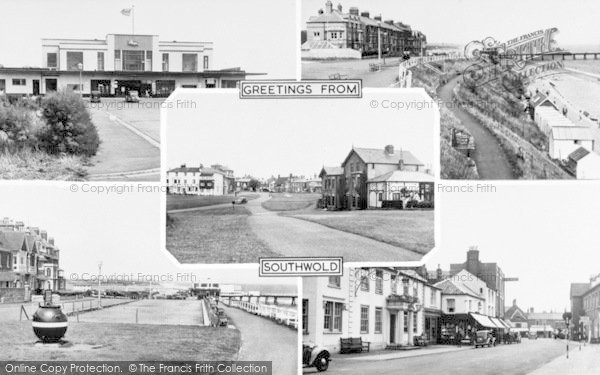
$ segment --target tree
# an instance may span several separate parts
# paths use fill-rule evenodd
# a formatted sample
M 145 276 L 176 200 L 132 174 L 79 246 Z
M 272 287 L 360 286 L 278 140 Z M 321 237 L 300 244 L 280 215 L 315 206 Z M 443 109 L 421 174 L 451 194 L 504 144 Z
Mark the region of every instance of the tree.
M 249 183 L 249 187 L 254 191 L 257 191 L 260 185 L 260 183 L 257 179 L 253 178 L 252 178 Z

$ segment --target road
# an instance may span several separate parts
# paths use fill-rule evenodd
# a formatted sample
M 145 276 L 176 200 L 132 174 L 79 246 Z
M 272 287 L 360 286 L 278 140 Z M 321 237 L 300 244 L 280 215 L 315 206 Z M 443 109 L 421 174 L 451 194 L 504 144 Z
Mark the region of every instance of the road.
M 298 338 L 297 331 L 278 324 L 268 319 L 257 316 L 238 309 L 220 306 L 224 308 L 226 313 L 231 319 L 236 328 L 241 332 L 242 340 L 242 345 L 238 360 L 255 361 L 272 361 L 273 370 L 272 373 L 279 375 L 293 375 L 297 374 L 298 364 L 297 358 Z
M 341 355 L 335 353 L 327 374 L 360 374 L 397 375 L 400 368 L 404 374 L 421 375 L 475 374 L 480 375 L 523 375 L 528 374 L 564 354 L 565 350 L 565 342 L 561 340 L 545 339 L 525 340 L 520 344 L 502 345 L 491 348 L 470 349 L 461 351 L 449 352 L 380 361 L 370 361 L 359 357 L 345 358 Z M 304 373 L 312 373 L 315 369 L 307 369 Z
M 261 197 L 249 201 L 245 206 L 252 214 L 248 219 L 250 226 L 255 234 L 269 246 L 272 250 L 285 256 L 322 256 L 329 255 L 342 256 L 346 262 L 351 261 L 415 261 L 421 259 L 423 255 L 412 251 L 357 235 L 326 227 L 322 225 L 290 217 L 280 216 L 277 212 L 266 210 L 260 204 L 269 198 L 267 194 L 261 194 Z
M 497 179 L 504 180 L 514 179 L 512 169 L 505 154 L 498 141 L 490 131 L 482 125 L 470 114 L 463 109 L 457 106 L 452 106 L 451 110 L 475 139 L 476 148 L 472 156 L 476 164 L 480 179 L 489 180 Z M 461 75 L 451 80 L 439 90 L 438 95 L 441 100 L 448 103 L 452 103 L 452 92 L 462 78 Z
M 144 99 L 139 103 L 130 103 L 126 106 L 122 98 L 103 98 L 101 103 L 87 103 L 92 118 L 92 122 L 96 125 L 101 141 L 100 147 L 97 154 L 91 160 L 92 165 L 88 169 L 91 180 L 117 180 L 158 181 L 160 177 L 160 105 L 163 99 Z
M 372 59 L 331 61 L 332 60 L 319 61 L 302 61 L 302 79 L 328 79 L 330 75 L 339 74 L 343 76 L 347 79 L 362 79 L 362 83 L 363 87 L 388 87 L 392 86 L 397 82 L 398 76 L 398 72 L 399 58 L 386 58 L 384 66 L 381 71 L 371 72 L 368 64 L 377 63 L 377 58 Z

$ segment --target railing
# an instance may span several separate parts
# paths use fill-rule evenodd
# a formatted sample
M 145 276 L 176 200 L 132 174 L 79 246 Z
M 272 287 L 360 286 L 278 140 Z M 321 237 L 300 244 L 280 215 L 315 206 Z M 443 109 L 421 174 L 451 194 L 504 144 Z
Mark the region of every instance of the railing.
M 227 301 L 222 299 L 222 303 L 230 307 L 236 307 L 249 313 L 267 318 L 275 321 L 281 324 L 285 324 L 289 327 L 296 329 L 298 328 L 298 323 L 297 312 L 295 311 L 284 308 L 278 306 L 246 301 L 234 300 Z

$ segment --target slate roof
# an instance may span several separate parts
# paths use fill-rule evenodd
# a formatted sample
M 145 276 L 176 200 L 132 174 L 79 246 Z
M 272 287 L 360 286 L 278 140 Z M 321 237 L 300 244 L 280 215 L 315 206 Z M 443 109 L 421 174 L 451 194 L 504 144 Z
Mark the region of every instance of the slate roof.
M 335 175 L 343 175 L 344 171 L 342 167 L 326 167 L 324 166 L 321 171 L 319 175 L 319 177 L 322 177 L 323 174 L 330 175 L 330 176 Z
M 369 180 L 366 182 L 434 182 L 434 177 L 428 174 L 421 172 L 409 171 L 395 170 Z
M 527 320 L 527 314 L 521 309 L 517 306 L 513 305 L 505 309 L 504 318 L 512 321 L 514 320 L 516 315 L 519 315 L 522 320 Z
M 0 247 L 12 251 L 21 251 L 25 242 L 27 249 L 31 248 L 31 238 L 29 241 L 27 240 L 28 234 L 24 232 L 4 231 L 0 231 Z
M 570 296 L 573 297 L 577 297 L 581 296 L 587 292 L 590 288 L 590 284 L 588 283 L 572 283 L 570 289 Z
M 574 161 L 576 162 L 582 159 L 590 153 L 590 151 L 583 147 L 580 147 L 574 151 L 569 155 L 569 159 Z
M 442 290 L 442 294 L 451 295 L 468 295 L 480 299 L 484 299 L 472 290 L 466 286 L 461 283 L 456 283 L 449 279 L 445 279 L 433 285 L 439 288 Z
M 386 164 L 398 164 L 401 158 L 405 165 L 416 165 L 423 166 L 424 164 L 416 158 L 413 154 L 408 151 L 396 151 L 391 154 L 386 153 L 384 149 L 362 148 L 354 148 L 345 159 L 343 165 L 354 151 L 365 163 Z

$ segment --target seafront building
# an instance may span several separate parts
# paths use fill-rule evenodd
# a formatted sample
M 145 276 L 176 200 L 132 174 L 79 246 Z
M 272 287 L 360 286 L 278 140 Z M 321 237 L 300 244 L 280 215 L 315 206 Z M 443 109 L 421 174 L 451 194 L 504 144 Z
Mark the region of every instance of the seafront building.
M 352 148 L 349 153 L 339 167 L 323 167 L 319 175 L 322 181 L 322 206 L 328 209 L 350 209 L 405 208 L 408 201 L 427 202 L 433 202 L 434 195 L 433 188 L 434 177 L 426 171 L 424 164 L 420 161 L 409 151 L 395 149 L 393 145 L 387 145 L 383 149 L 361 148 Z
M 32 294 L 40 294 L 42 290 L 49 289 L 55 291 L 65 289 L 65 282 L 59 265 L 60 251 L 56 245 L 53 238 L 49 237 L 46 231 L 36 227 L 27 227 L 22 221 L 14 221 L 6 217 L 0 221 L 0 299 L 4 302 L 17 302 L 30 301 Z
M 11 95 L 40 95 L 59 90 L 72 90 L 88 95 L 95 90 L 102 96 L 123 96 L 131 90 L 139 91 L 140 95 L 167 96 L 178 87 L 197 88 L 233 88 L 249 74 L 239 68 L 223 69 L 215 69 L 213 57 L 213 42 L 161 41 L 158 35 L 146 35 L 108 34 L 104 39 L 42 39 L 41 67 L 0 67 L 0 93 Z
M 328 57 L 358 57 L 369 55 L 378 55 L 380 50 L 383 55 L 396 56 L 406 53 L 415 56 L 421 56 L 425 55 L 427 40 L 425 35 L 421 32 L 413 29 L 409 25 L 389 19 L 385 20 L 379 15 L 372 17 L 368 11 L 361 11 L 353 6 L 345 13 L 341 4 L 334 8 L 333 3 L 329 0 L 325 4 L 325 9 L 318 10 L 317 15 L 311 16 L 306 22 L 306 41 L 302 46 L 302 50 L 308 53 L 315 52 L 310 56 L 302 56 L 316 58 L 325 56 L 320 56 L 320 52 L 326 53 Z
M 232 170 L 225 166 L 218 164 L 211 165 L 210 167 L 205 167 L 201 164 L 197 167 L 189 167 L 183 163 L 180 167 L 171 169 L 167 171 L 167 177 L 166 182 L 169 195 L 170 194 L 199 195 L 214 196 L 225 195 L 234 193 L 236 186 L 236 181 Z

